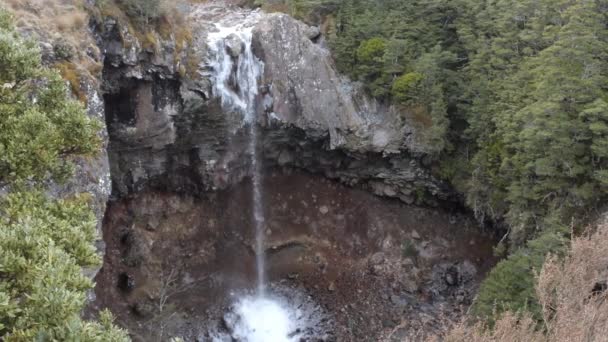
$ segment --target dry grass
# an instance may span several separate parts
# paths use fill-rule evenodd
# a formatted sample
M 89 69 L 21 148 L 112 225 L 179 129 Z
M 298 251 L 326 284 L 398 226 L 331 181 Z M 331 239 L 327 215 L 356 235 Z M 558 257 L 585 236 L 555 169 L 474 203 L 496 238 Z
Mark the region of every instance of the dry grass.
M 262 7 L 263 10 L 270 13 L 276 13 L 274 12 L 285 13 L 290 13 L 290 9 L 288 4 L 286 3 L 279 3 L 275 4 L 264 4 Z
M 85 93 L 81 88 L 81 78 L 84 71 L 80 70 L 76 64 L 70 62 L 64 61 L 65 62 L 60 62 L 53 65 L 56 69 L 58 69 L 63 78 L 69 83 L 72 91 L 75 96 L 82 102 L 86 104 L 87 98 Z
M 12 13 L 18 30 L 35 40 L 54 45 L 59 44 L 70 47 L 71 52 L 67 60 L 57 62 L 52 66 L 58 69 L 63 77 L 69 83 L 74 94 L 82 102 L 86 102 L 86 95 L 80 85 L 85 78 L 92 82 L 99 78 L 101 71 L 100 63 L 89 54 L 99 55 L 99 50 L 88 28 L 89 17 L 85 7 L 84 0 L 0 0 L 0 6 Z
M 32 32 L 42 40 L 51 41 L 58 39 L 62 39 L 79 50 L 83 50 L 83 44 L 90 44 L 89 34 L 86 28 L 88 21 L 88 16 L 84 6 L 83 0 L 0 0 L 0 4 L 9 11 L 13 13 L 18 27 Z
M 59 16 L 55 19 L 58 30 L 63 33 L 73 33 L 80 30 L 84 29 L 86 24 L 87 19 L 87 15 L 84 13 L 76 11 L 76 12 L 69 13 L 63 14 Z
M 606 302 L 608 295 L 608 224 L 601 224 L 593 234 L 573 240 L 569 254 L 562 262 L 553 256 L 548 258 L 538 276 L 537 294 L 543 309 L 542 333 L 537 328 L 536 322 L 527 316 L 518 316 L 512 313 L 507 313 L 497 320 L 494 329 L 488 329 L 480 324 L 471 326 L 461 323 L 452 328 L 441 340 L 448 342 L 479 342 L 483 341 L 504 342 L 552 341 L 559 342 L 601 342 L 608 341 L 608 306 Z

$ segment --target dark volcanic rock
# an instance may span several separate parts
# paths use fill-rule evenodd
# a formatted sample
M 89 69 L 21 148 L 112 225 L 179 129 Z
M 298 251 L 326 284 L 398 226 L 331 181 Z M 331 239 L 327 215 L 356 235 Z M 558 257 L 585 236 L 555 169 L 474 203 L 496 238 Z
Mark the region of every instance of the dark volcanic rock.
M 311 40 L 318 31 L 284 14 L 265 14 L 211 2 L 192 6 L 190 13 L 194 41 L 176 56 L 175 43 L 158 37 L 158 50 L 153 54 L 142 48 L 140 42 L 115 20 L 107 19 L 100 27 L 105 27 L 99 41 L 106 54 L 104 77 L 107 122 L 111 140 L 109 150 L 115 194 L 120 195 L 136 192 L 147 186 L 193 193 L 225 188 L 241 180 L 248 172 L 242 115 L 223 108 L 213 94 L 215 54 L 206 41 L 207 33 L 217 30 L 214 23 L 253 25 L 253 51 L 264 64 L 264 73 L 260 83 L 257 120 L 264 128 L 263 137 L 264 157 L 267 165 L 301 168 L 368 189 L 377 195 L 396 198 L 408 203 L 436 204 L 438 200 L 450 200 L 453 194 L 446 186 L 432 177 L 422 165 L 424 147 L 412 142 L 413 128 L 403 122 L 399 113 L 393 108 L 383 106 L 361 94 L 357 87 L 337 74 L 328 51 Z M 226 52 L 236 61 L 243 50 L 243 41 L 233 33 L 226 40 Z M 184 73 L 176 66 L 186 55 L 200 61 L 197 69 Z

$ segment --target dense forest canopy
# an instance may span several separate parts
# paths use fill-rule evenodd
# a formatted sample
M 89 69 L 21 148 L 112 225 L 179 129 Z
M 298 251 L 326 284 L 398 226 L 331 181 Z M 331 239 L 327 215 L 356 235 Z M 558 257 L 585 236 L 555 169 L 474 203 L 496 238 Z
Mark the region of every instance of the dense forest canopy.
M 533 269 L 540 267 L 547 252 L 558 253 L 563 250 L 572 229 L 585 224 L 606 197 L 608 180 L 608 0 L 385 0 L 290 0 L 282 3 L 285 9 L 303 19 L 323 26 L 338 69 L 363 85 L 370 95 L 381 101 L 398 106 L 402 111 L 415 113 L 414 118 L 426 122 L 428 150 L 436 161 L 438 176 L 450 182 L 464 197 L 479 219 L 506 228 L 509 233 L 509 256 L 496 267 L 484 283 L 474 309 L 480 316 L 490 316 L 496 304 L 498 311 L 525 308 L 536 314 L 540 313 L 534 293 Z M 279 2 L 268 0 L 262 6 L 280 9 Z

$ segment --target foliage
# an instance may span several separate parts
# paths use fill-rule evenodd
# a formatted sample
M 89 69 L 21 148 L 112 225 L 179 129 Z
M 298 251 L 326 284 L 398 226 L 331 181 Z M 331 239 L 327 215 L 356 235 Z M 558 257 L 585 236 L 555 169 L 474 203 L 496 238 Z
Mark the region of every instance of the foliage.
M 535 275 L 541 268 L 548 253 L 562 254 L 567 249 L 567 231 L 559 232 L 545 232 L 537 238 L 529 241 L 526 246 L 513 253 L 507 258 L 499 262 L 490 272 L 482 284 L 473 307 L 472 314 L 493 321 L 494 317 L 508 311 L 516 312 L 521 311 L 526 311 L 537 320 L 542 320 L 542 312 L 535 293 Z
M 464 322 L 453 327 L 442 337 L 441 341 L 458 342 L 468 342 L 551 341 L 561 342 L 572 341 L 604 341 L 608 335 L 608 316 L 606 282 L 606 271 L 608 267 L 608 256 L 605 249 L 608 242 L 608 225 L 601 224 L 595 233 L 588 236 L 574 239 L 565 257 L 550 256 L 537 273 L 535 291 L 539 303 L 537 307 L 540 318 L 533 319 L 529 314 L 509 311 L 499 315 L 491 330 L 483 321 L 471 326 Z
M 60 200 L 51 200 L 39 189 L 47 181 L 57 181 L 70 176 L 70 158 L 92 154 L 100 148 L 100 141 L 97 135 L 99 123 L 87 116 L 83 107 L 79 102 L 69 98 L 66 85 L 57 72 L 41 66 L 39 53 L 34 44 L 23 40 L 11 27 L 11 20 L 5 12 L 0 12 L 0 186 L 10 184 L 10 192 L 0 200 L 0 341 L 127 341 L 126 333 L 112 326 L 110 313 L 102 313 L 99 322 L 82 321 L 80 315 L 86 300 L 86 293 L 92 289 L 92 281 L 83 274 L 83 268 L 96 266 L 99 262 L 94 245 L 96 237 L 96 225 L 94 216 L 83 196 Z
M 386 92 L 385 85 L 386 81 L 386 76 L 383 71 L 383 57 L 386 51 L 386 41 L 382 38 L 376 38 L 378 37 L 362 41 L 356 51 L 356 55 L 359 67 L 357 70 L 357 75 L 360 80 L 364 81 L 364 84 L 369 91 L 376 97 L 384 97 Z
M 392 88 L 392 94 L 395 99 L 403 103 L 407 103 L 416 102 L 418 98 L 419 87 L 421 82 L 424 78 L 422 74 L 415 72 L 411 72 L 401 76 L 394 81 Z
M 450 88 L 459 89 L 455 86 L 459 81 L 458 74 L 449 70 L 458 64 L 457 53 L 460 49 L 459 44 L 454 38 L 453 25 L 455 7 L 444 1 L 417 2 L 360 0 L 346 0 L 340 4 L 336 14 L 336 35 L 330 38 L 330 44 L 339 70 L 362 82 L 367 91 L 381 101 L 398 103 L 404 113 L 412 113 L 410 124 L 414 125 L 424 138 L 423 145 L 428 146 L 427 151 L 436 155 L 449 145 L 446 139 L 450 121 L 448 109 L 455 106 L 459 96 L 455 94 L 450 97 Z
M 69 175 L 71 167 L 69 155 L 78 154 L 82 155 L 91 154 L 96 151 L 100 141 L 97 136 L 100 126 L 98 122 L 83 114 L 83 105 L 77 101 L 65 99 L 68 95 L 64 81 L 57 72 L 41 66 L 38 49 L 33 43 L 22 39 L 9 27 L 7 14 L 2 14 L 0 30 L 0 111 L 0 175 L 0 186 L 9 182 L 40 181 L 52 178 L 61 179 Z
M 164 9 L 162 0 L 121 0 L 120 3 L 125 10 L 128 16 L 138 21 L 143 25 L 147 26 L 154 20 L 159 18 L 163 13 Z
M 82 268 L 96 266 L 99 262 L 93 243 L 96 237 L 95 218 L 84 200 L 80 198 L 56 201 L 50 200 L 40 192 L 11 193 L 1 205 L 0 234 L 0 282 L 0 335 L 6 341 L 54 340 L 69 341 L 77 340 L 92 341 L 126 341 L 124 333 L 111 327 L 109 316 L 105 315 L 101 323 L 85 322 L 80 319 L 80 313 L 85 303 L 87 293 L 92 287 L 91 280 L 82 274 Z
M 339 71 L 362 83 L 367 91 L 380 101 L 397 106 L 408 124 L 423 132 L 425 151 L 439 162 L 438 175 L 455 186 L 464 196 L 480 222 L 494 222 L 509 229 L 510 257 L 500 263 L 482 286 L 476 309 L 478 315 L 492 317 L 493 310 L 531 310 L 537 320 L 540 316 L 535 292 L 533 270 L 540 268 L 547 253 L 561 251 L 566 240 L 564 231 L 583 224 L 591 211 L 607 199 L 608 163 L 608 2 L 604 0 L 497 0 L 493 1 L 455 0 L 403 1 L 346 0 L 339 3 L 331 14 L 331 21 L 335 26 L 327 37 Z

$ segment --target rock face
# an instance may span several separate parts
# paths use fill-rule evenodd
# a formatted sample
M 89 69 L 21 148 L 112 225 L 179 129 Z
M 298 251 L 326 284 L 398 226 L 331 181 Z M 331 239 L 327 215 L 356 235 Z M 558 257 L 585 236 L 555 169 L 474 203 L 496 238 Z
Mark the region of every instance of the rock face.
M 465 215 L 450 214 L 442 210 L 404 205 L 304 172 L 269 172 L 264 179 L 264 202 L 267 212 L 265 244 L 267 277 L 270 297 L 297 309 L 295 319 L 301 329 L 297 341 L 420 341 L 427 339 L 415 334 L 432 332 L 444 322 L 459 317 L 474 295 L 480 279 L 492 261 L 492 243 L 476 229 L 475 222 Z M 180 336 L 186 341 L 211 341 L 215 335 L 222 341 L 243 341 L 242 336 L 235 336 L 238 317 L 227 311 L 256 281 L 255 238 L 251 208 L 251 182 L 244 182 L 236 186 L 197 198 L 172 192 L 144 191 L 110 202 L 104 228 L 108 246 L 106 262 L 97 279 L 95 308 L 109 308 L 138 341 L 162 340 L 159 336 Z M 165 295 L 170 296 L 164 312 L 161 307 Z
M 111 142 L 109 150 L 115 193 L 120 196 L 149 187 L 196 193 L 203 191 L 226 188 L 242 179 L 248 172 L 242 115 L 226 109 L 214 92 L 216 53 L 222 53 L 232 60 L 236 74 L 244 49 L 244 42 L 235 35 L 228 35 L 224 43 L 225 51 L 216 52 L 209 44 L 212 33 L 227 25 L 253 27 L 252 50 L 264 65 L 263 76 L 258 80 L 257 121 L 263 128 L 264 165 L 303 169 L 366 188 L 381 196 L 398 198 L 405 202 L 435 204 L 440 200 L 450 200 L 452 194 L 446 186 L 432 177 L 422 164 L 425 157 L 420 148 L 411 142 L 412 131 L 394 108 L 386 107 L 366 98 L 352 83 L 337 74 L 329 52 L 318 43 L 318 30 L 283 14 L 269 14 L 226 5 L 220 2 L 208 2 L 190 7 L 188 23 L 194 39 L 178 49 L 172 37 L 166 40 L 159 36 L 155 51 L 143 48 L 143 44 L 116 20 L 108 18 L 98 25 L 100 46 L 105 53 L 104 84 L 107 123 Z M 231 84 L 235 92 L 242 85 Z
M 311 41 L 310 27 L 284 14 L 273 14 L 265 17 L 254 29 L 254 45 L 256 54 L 262 59 L 265 65 L 264 83 L 267 90 L 264 101 L 266 113 L 270 116 L 269 120 L 276 120 L 282 124 L 295 126 L 305 131 L 309 137 L 321 138 L 329 134 L 329 149 L 341 149 L 358 152 L 398 152 L 404 140 L 401 125 L 388 113 L 383 113 L 370 106 L 362 94 L 356 94 L 350 85 L 339 77 L 327 50 Z
M 258 152 L 266 168 L 264 202 L 268 215 L 265 247 L 270 278 L 309 289 L 319 303 L 325 303 L 338 321 L 331 327 L 340 338 L 323 340 L 364 340 L 376 335 L 381 340 L 408 340 L 402 336 L 439 323 L 431 316 L 442 304 L 467 303 L 477 282 L 472 279 L 491 251 L 487 245 L 468 267 L 470 236 L 462 239 L 463 225 L 450 230 L 451 216 L 439 210 L 417 208 L 377 197 L 310 174 L 317 174 L 407 203 L 436 204 L 453 198 L 449 188 L 431 176 L 424 148 L 413 143 L 416 134 L 395 108 L 386 107 L 365 97 L 354 84 L 339 76 L 317 30 L 282 14 L 269 14 L 210 1 L 187 8 L 187 26 L 193 39 L 176 43 L 174 34 L 162 37 L 153 32 L 155 47 L 146 46 L 119 19 L 106 17 L 95 25 L 100 48 L 105 54 L 102 87 L 110 143 L 108 149 L 114 188 L 104 227 L 108 249 L 104 267 L 97 278 L 97 306 L 110 307 L 123 323 L 143 335 L 157 333 L 159 312 L 163 312 L 163 280 L 178 285 L 171 299 L 184 314 L 166 315 L 171 322 L 160 330 L 176 332 L 191 339 L 208 340 L 200 324 L 218 317 L 231 289 L 246 289 L 253 283 L 255 247 L 245 227 L 251 227 L 251 183 L 243 180 L 251 171 L 248 129 L 239 99 L 245 93 L 254 97 L 254 123 L 259 126 Z M 254 61 L 256 78 L 256 91 L 243 92 L 242 63 Z M 459 261 L 445 263 L 448 256 Z

